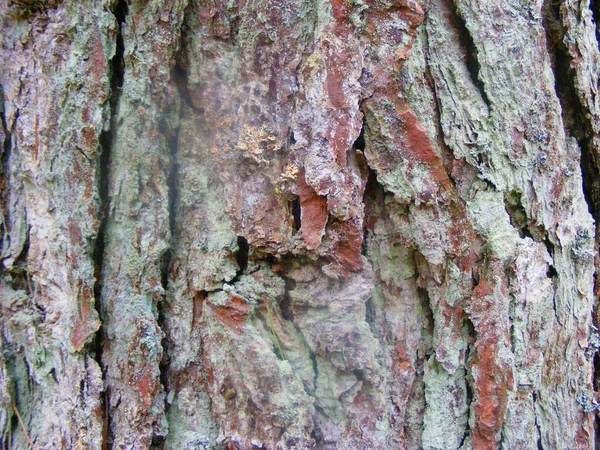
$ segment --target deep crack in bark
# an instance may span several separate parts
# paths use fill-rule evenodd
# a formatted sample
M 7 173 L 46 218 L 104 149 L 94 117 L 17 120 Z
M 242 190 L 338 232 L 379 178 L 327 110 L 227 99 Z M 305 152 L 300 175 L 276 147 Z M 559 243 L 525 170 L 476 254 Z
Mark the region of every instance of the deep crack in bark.
M 8 169 L 8 160 L 11 150 L 11 143 L 12 137 L 6 119 L 5 106 L 4 89 L 2 85 L 0 85 L 0 118 L 4 139 L 1 143 L 0 158 L 0 175 L 4 181 L 5 180 Z M 7 191 L 6 181 L 5 181 L 0 185 L 0 201 L 2 204 L 2 222 L 0 232 L 2 233 L 0 237 L 0 256 L 3 252 L 8 236 L 6 214 L 9 209 L 6 206 L 6 199 Z
M 94 286 L 94 294 L 99 317 L 103 320 L 103 311 L 99 302 L 101 294 L 103 271 L 103 263 L 105 252 L 106 228 L 108 220 L 110 199 L 109 195 L 111 152 L 115 137 L 118 106 L 124 79 L 124 41 L 122 33 L 122 27 L 128 13 L 127 0 L 120 0 L 111 8 L 117 22 L 118 32 L 116 37 L 115 52 L 109 63 L 111 93 L 109 99 L 110 117 L 109 128 L 102 131 L 99 137 L 100 153 L 97 172 L 98 206 L 98 214 L 99 226 L 93 252 L 93 257 L 96 282 Z M 105 385 L 101 400 L 103 419 L 103 449 L 110 448 L 109 437 L 111 427 L 109 411 L 110 393 L 106 384 L 106 373 L 103 369 L 102 357 L 105 340 L 103 325 L 96 333 L 93 344 L 94 350 L 93 355 L 101 369 Z
M 482 99 L 489 109 L 491 109 L 491 102 L 485 90 L 485 85 L 480 75 L 481 67 L 478 58 L 478 52 L 472 37 L 463 17 L 461 15 L 454 0 L 446 0 L 448 3 L 452 12 L 451 20 L 458 33 L 461 45 L 465 50 L 466 58 L 465 62 L 472 82 L 477 87 Z
M 596 254 L 598 251 L 598 235 L 600 216 L 600 163 L 597 159 L 598 151 L 594 147 L 594 139 L 593 116 L 585 106 L 576 89 L 576 76 L 573 60 L 564 41 L 567 31 L 564 24 L 561 9 L 562 2 L 558 0 L 545 0 L 542 8 L 544 29 L 546 34 L 546 44 L 551 62 L 555 80 L 555 91 L 561 105 L 562 116 L 566 134 L 575 138 L 581 151 L 580 167 L 583 179 L 583 191 L 590 213 L 596 222 Z M 600 39 L 598 24 L 600 9 L 597 1 L 591 1 L 590 6 L 596 26 L 596 40 Z M 594 384 L 597 385 L 600 374 L 600 359 L 597 355 L 594 359 Z M 596 303 L 593 307 L 592 317 L 595 325 L 599 327 L 598 307 L 596 295 Z M 597 295 L 600 291 L 600 283 L 597 271 L 594 275 L 594 291 Z M 595 423 L 596 431 L 600 426 L 596 414 Z M 596 269 L 598 269 L 598 255 L 596 255 Z M 555 314 L 557 318 L 556 306 L 554 302 Z

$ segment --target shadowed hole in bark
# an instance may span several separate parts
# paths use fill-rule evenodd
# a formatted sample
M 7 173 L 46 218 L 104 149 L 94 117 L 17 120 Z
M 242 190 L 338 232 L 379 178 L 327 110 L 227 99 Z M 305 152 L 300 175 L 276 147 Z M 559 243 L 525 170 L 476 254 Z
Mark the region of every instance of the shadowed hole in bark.
M 549 278 L 555 279 L 558 275 L 558 274 L 554 266 L 553 265 L 549 265 L 548 268 L 546 275 Z
M 335 448 L 335 446 L 331 447 L 327 447 L 325 446 L 324 437 L 321 431 L 321 430 L 316 427 L 314 427 L 311 433 L 311 437 L 314 441 L 316 445 L 315 444 L 315 448 L 319 449 L 323 448 L 326 449 Z M 325 412 L 319 406 L 315 405 L 315 410 L 317 411 L 324 416 L 325 416 Z
M 378 209 L 384 210 L 383 202 L 384 200 L 384 189 L 378 182 L 376 173 L 367 166 L 368 172 L 368 176 L 363 197 L 363 203 L 365 210 L 365 216 L 363 224 L 363 242 L 361 252 L 362 256 L 367 256 L 368 251 L 367 246 L 370 223 L 375 221 L 379 215 Z
M 554 244 L 550 241 L 548 237 L 547 237 L 541 241 L 545 246 L 549 255 L 552 257 L 554 257 L 554 253 L 555 249 Z
M 357 150 L 364 151 L 366 147 L 366 143 L 364 134 L 365 130 L 364 119 L 363 120 L 363 125 L 359 134 L 359 135 L 353 144 L 353 149 Z
M 317 390 L 318 380 L 318 364 L 317 359 L 315 354 L 310 347 L 307 346 L 307 347 L 309 351 L 313 367 L 314 378 L 313 379 L 313 388 L 315 392 Z
M 151 442 L 149 449 L 152 450 L 160 450 L 164 448 L 165 438 L 166 437 L 158 436 L 154 436 Z
M 376 316 L 376 312 L 372 297 L 369 297 L 365 304 L 365 320 L 367 324 L 369 324 L 370 328 L 372 329 L 373 325 L 374 325 Z
M 170 270 L 172 263 L 172 250 L 168 249 L 162 256 L 160 260 L 161 270 L 161 283 L 164 292 L 162 301 L 157 303 L 157 308 L 158 316 L 157 323 L 162 330 L 165 322 L 165 313 L 167 297 L 167 293 Z M 170 359 L 167 351 L 168 343 L 167 333 L 163 333 L 163 337 L 161 341 L 161 345 L 163 350 L 162 358 L 159 365 L 160 379 L 162 385 L 168 392 L 168 368 L 170 363 Z
M 285 278 L 285 290 L 283 298 L 280 304 L 281 314 L 282 312 L 282 317 L 286 320 L 294 322 L 294 315 L 292 305 L 292 301 L 290 296 L 289 291 L 295 289 L 296 285 L 296 281 L 290 278 Z
M 486 93 L 484 84 L 480 77 L 480 71 L 481 67 L 478 58 L 478 53 L 472 37 L 468 29 L 464 20 L 458 11 L 456 6 L 452 0 L 447 0 L 453 14 L 450 18 L 450 21 L 458 32 L 460 44 L 465 49 L 466 59 L 465 63 L 471 79 L 473 83 L 478 89 L 483 100 L 486 105 L 491 109 L 491 103 Z
M 248 265 L 249 245 L 247 240 L 242 236 L 238 236 L 237 241 L 238 249 L 236 253 L 236 260 L 239 267 L 238 276 L 242 275 L 246 269 Z
M 434 331 L 434 315 L 428 293 L 426 289 L 421 287 L 417 287 L 418 297 L 423 309 L 426 321 L 423 323 L 423 327 L 426 331 L 429 337 L 433 337 Z M 428 348 L 427 358 L 433 353 L 433 348 Z M 416 272 L 415 277 L 415 284 L 419 276 Z
M 526 212 L 521 203 L 521 194 L 515 191 L 513 191 L 504 193 L 504 200 L 505 208 L 509 216 L 511 225 L 517 230 L 521 238 L 529 237 L 532 238 L 531 234 L 527 228 L 528 219 Z
M 364 371 L 359 369 L 356 369 L 351 372 L 356 378 L 358 380 L 363 382 L 367 382 L 367 379 Z
M 368 165 L 364 156 L 361 160 L 365 161 L 365 165 L 368 172 L 367 183 L 366 183 L 362 201 L 364 207 L 377 198 L 377 191 L 382 188 L 378 185 L 376 174 Z M 352 148 L 355 151 L 364 152 L 366 145 L 365 135 L 366 121 L 366 116 L 363 111 L 363 119 L 361 129 L 357 138 L 354 142 Z M 366 245 L 368 233 L 367 226 L 366 213 L 363 225 L 363 239 L 361 251 L 362 256 L 366 256 L 367 250 Z
M 516 191 L 504 192 L 504 199 L 505 209 L 509 216 L 511 225 L 516 229 L 522 239 L 528 237 L 537 242 L 542 242 L 547 239 L 547 234 L 543 228 L 532 224 L 528 217 L 525 209 L 522 204 L 522 194 Z
M 290 211 L 292 215 L 292 220 L 293 218 L 292 224 L 294 232 L 298 232 L 301 227 L 301 207 L 300 200 L 298 196 L 294 195 L 289 202 L 288 206 Z

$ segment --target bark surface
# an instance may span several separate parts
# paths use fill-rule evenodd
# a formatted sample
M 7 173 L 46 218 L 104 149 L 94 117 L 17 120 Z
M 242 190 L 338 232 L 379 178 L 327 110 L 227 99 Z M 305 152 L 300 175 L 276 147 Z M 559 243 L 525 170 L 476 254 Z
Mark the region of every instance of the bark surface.
M 597 442 L 596 412 L 600 406 L 593 380 L 600 340 L 595 328 L 598 293 L 594 272 L 600 265 L 595 219 L 600 217 L 599 5 L 585 0 L 487 1 L 461 0 L 205 0 L 1 0 L 0 139 L 2 216 L 0 294 L 0 440 L 2 449 L 489 449 L 592 449 Z

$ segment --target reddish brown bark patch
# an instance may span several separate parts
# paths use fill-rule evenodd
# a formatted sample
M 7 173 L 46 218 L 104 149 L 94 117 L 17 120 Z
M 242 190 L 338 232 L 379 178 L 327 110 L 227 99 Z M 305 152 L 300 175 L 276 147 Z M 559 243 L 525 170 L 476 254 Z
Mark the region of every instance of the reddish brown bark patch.
M 208 304 L 212 309 L 216 318 L 238 336 L 242 334 L 242 329 L 248 315 L 248 314 L 252 308 L 248 304 L 244 298 L 236 294 L 229 293 L 230 302 L 224 306 L 215 306 L 208 302 Z
M 303 169 L 298 174 L 297 182 L 298 184 L 301 212 L 301 226 L 300 231 L 308 249 L 315 249 L 321 244 L 328 218 L 327 199 L 323 196 L 319 196 L 313 188 L 306 183 Z
M 477 333 L 477 339 L 475 343 L 475 352 L 471 365 L 473 375 L 475 399 L 472 406 L 474 417 L 472 440 L 474 449 L 497 449 L 507 409 L 509 390 L 514 389 L 513 369 L 510 362 L 505 356 L 510 348 L 508 325 L 503 318 L 508 308 L 508 295 L 501 261 L 493 260 L 486 270 L 487 274 L 474 289 L 468 311 Z

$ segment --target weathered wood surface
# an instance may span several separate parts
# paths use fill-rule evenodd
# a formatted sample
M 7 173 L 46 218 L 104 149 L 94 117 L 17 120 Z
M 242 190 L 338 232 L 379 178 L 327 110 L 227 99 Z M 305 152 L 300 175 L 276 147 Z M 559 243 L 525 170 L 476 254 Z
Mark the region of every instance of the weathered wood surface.
M 0 440 L 4 449 L 38 448 L 293 449 L 592 449 L 596 442 L 594 360 L 600 341 L 595 326 L 594 264 L 598 257 L 594 218 L 600 215 L 600 138 L 598 5 L 568 0 L 525 1 L 415 0 L 249 0 L 245 1 L 7 0 L 1 1 L 1 198 L 3 206 L 0 294 Z

